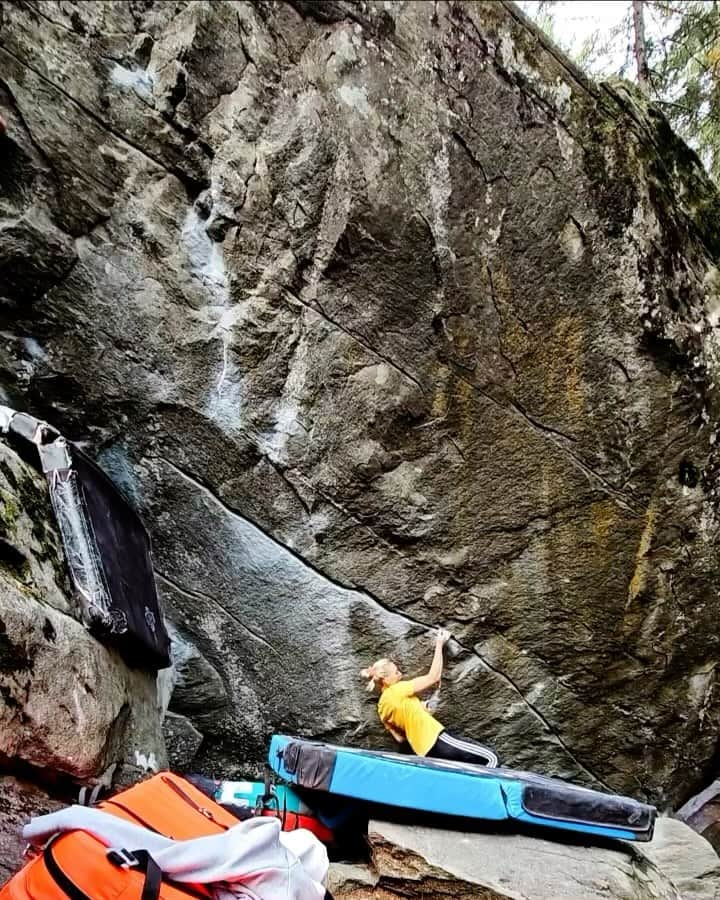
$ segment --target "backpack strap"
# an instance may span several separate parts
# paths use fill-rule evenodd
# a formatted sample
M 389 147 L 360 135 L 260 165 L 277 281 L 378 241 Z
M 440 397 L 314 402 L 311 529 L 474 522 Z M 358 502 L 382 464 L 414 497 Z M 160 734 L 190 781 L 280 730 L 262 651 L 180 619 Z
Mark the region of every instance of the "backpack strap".
M 108 861 L 117 866 L 129 869 L 136 868 L 145 875 L 140 900 L 159 900 L 163 874 L 159 866 L 146 850 L 129 851 L 110 849 L 106 854 Z M 43 860 L 48 873 L 63 894 L 70 900 L 94 900 L 91 896 L 83 892 L 66 874 L 56 860 L 53 851 L 53 844 L 64 835 L 58 834 L 47 843 L 43 850 Z M 200 888 L 196 890 L 192 886 L 168 880 L 175 888 L 193 897 L 210 898 L 210 893 Z
M 150 854 L 145 850 L 138 850 L 132 851 L 111 849 L 107 853 L 108 860 L 114 865 L 127 869 L 135 868 L 144 873 L 145 877 L 140 900 L 159 900 L 162 880 L 162 871 Z
M 277 805 L 278 801 L 274 785 L 271 780 L 270 775 L 265 775 L 264 784 L 265 789 L 264 793 L 260 799 L 263 808 L 267 808 L 274 803 Z
M 48 872 L 53 880 L 64 894 L 71 900 L 93 900 L 90 897 L 77 887 L 65 873 L 58 864 L 54 856 L 52 848 L 55 841 L 60 835 L 50 840 L 45 846 L 43 850 L 43 859 Z

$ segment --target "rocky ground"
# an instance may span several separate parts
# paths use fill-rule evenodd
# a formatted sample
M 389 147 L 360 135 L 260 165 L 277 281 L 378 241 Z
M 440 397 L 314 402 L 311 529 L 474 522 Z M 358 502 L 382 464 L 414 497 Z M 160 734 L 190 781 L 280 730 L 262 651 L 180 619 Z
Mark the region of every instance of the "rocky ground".
M 393 900 L 400 897 L 455 898 L 459 900 L 605 900 L 610 897 L 625 900 L 716 900 L 720 893 L 720 860 L 710 844 L 678 820 L 660 818 L 652 844 L 635 845 L 589 846 L 583 842 L 549 840 L 542 837 L 512 834 L 470 833 L 371 821 L 368 834 L 372 861 L 369 866 L 332 865 L 329 886 L 337 900 Z

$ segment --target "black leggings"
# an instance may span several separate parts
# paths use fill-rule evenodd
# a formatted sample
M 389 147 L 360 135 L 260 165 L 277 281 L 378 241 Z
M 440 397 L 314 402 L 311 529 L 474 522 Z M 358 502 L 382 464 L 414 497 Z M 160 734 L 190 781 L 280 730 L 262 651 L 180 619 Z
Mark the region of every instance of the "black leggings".
M 497 767 L 499 763 L 498 757 L 492 749 L 471 739 L 456 735 L 444 730 L 438 737 L 432 748 L 428 751 L 427 756 L 432 758 L 441 759 L 492 767 Z

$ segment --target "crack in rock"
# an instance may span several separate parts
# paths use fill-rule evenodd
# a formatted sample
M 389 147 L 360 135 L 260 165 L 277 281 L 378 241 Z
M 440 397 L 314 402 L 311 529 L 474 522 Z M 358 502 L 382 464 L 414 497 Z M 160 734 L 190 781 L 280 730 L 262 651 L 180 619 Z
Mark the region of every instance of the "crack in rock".
M 536 718 L 540 721 L 548 733 L 552 735 L 574 763 L 586 774 L 609 791 L 614 792 L 611 787 L 583 763 L 577 757 L 567 745 L 557 730 L 544 715 L 528 698 L 512 678 L 504 671 L 490 662 L 475 647 L 469 648 L 457 641 L 462 650 L 468 653 L 474 654 L 487 669 L 502 678 L 518 695 Z
M 157 166 L 165 172 L 174 176 L 184 185 L 194 192 L 207 186 L 206 180 L 195 178 L 177 167 L 167 164 L 111 126 L 98 115 L 66 91 L 21 57 L 11 51 L 4 45 L 0 43 L 0 49 L 22 66 L 33 72 L 36 76 L 70 101 L 84 114 L 94 121 L 100 127 Z M 201 141 L 198 145 L 206 153 Z
M 255 528 L 274 544 L 280 547 L 304 566 L 331 584 L 340 589 L 362 595 L 386 611 L 416 627 L 420 628 L 424 631 L 430 631 L 435 627 L 428 625 L 389 607 L 373 594 L 365 589 L 351 583 L 345 583 L 339 579 L 330 575 L 311 563 L 289 545 L 270 533 L 255 520 L 239 512 L 219 496 L 215 490 L 197 476 L 163 456 L 154 456 L 148 458 L 161 461 L 196 488 L 207 495 L 226 512 L 233 517 L 251 525 Z
M 306 567 L 334 586 L 363 596 L 391 615 L 403 620 L 422 633 L 426 634 L 434 631 L 437 626 L 423 621 L 395 609 L 377 596 L 361 586 L 345 583 L 318 568 L 285 543 L 277 538 L 256 522 L 239 512 L 222 499 L 210 486 L 180 466 L 163 456 L 151 457 L 162 462 L 195 488 L 208 496 L 231 516 L 253 526 L 275 545 L 280 547 Z M 469 648 L 453 638 L 462 651 L 477 658 L 486 669 L 504 681 L 521 700 L 577 767 L 608 790 L 612 790 L 605 782 L 580 761 L 564 741 L 557 730 L 527 697 L 509 675 L 491 663 L 475 648 Z M 227 613 L 256 638 L 263 640 L 232 614 Z M 182 591 L 183 589 L 176 585 L 165 575 L 160 575 L 172 586 Z M 222 604 L 213 597 L 208 598 L 227 612 Z M 187 595 L 193 598 L 194 592 L 185 591 Z
M 405 378 L 410 381 L 425 395 L 426 391 L 418 379 L 373 346 L 367 340 L 348 329 L 328 315 L 317 300 L 313 303 L 305 300 L 285 286 L 284 290 L 287 296 L 318 315 L 330 324 L 347 335 L 367 350 L 388 364 Z
M 173 589 L 179 593 L 192 600 L 206 600 L 219 608 L 230 618 L 254 639 L 264 645 L 276 655 L 279 655 L 275 647 L 263 637 L 244 623 L 241 619 L 225 606 L 215 597 L 204 592 L 184 587 L 164 573 L 156 569 L 155 574 L 160 580 L 165 582 Z
M 528 413 L 516 399 L 510 396 L 506 389 L 499 385 L 492 385 L 502 393 L 503 402 L 465 376 L 460 371 L 456 371 L 457 376 L 480 394 L 499 408 L 513 412 L 518 416 L 529 426 L 552 442 L 569 458 L 573 465 L 585 475 L 591 483 L 595 483 L 604 493 L 611 497 L 624 509 L 636 518 L 642 515 L 636 508 L 629 503 L 624 493 L 614 487 L 602 476 L 577 455 L 567 444 L 578 443 L 577 439 L 541 422 Z

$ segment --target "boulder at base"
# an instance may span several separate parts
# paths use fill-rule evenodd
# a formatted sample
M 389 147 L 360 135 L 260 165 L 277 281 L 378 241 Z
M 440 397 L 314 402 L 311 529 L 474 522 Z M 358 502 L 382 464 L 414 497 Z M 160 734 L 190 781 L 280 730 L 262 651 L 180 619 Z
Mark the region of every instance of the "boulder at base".
M 64 805 L 50 797 L 41 789 L 29 782 L 17 779 L 9 775 L 2 775 L 0 781 L 0 885 L 10 878 L 22 863 L 24 849 L 26 844 L 21 835 L 22 826 L 32 817 L 54 812 Z
M 709 786 L 686 802 L 676 813 L 677 818 L 686 823 L 710 842 L 716 851 L 720 852 L 720 779 L 716 779 Z
M 0 884 L 21 865 L 23 845 L 19 829 L 31 816 L 53 811 L 68 802 L 79 785 L 106 781 L 112 773 L 128 782 L 167 763 L 154 674 L 129 669 L 117 653 L 96 640 L 81 624 L 65 572 L 64 559 L 44 479 L 0 440 L 0 761 L 5 772 L 0 780 Z
M 64 556 L 55 526 L 46 482 L 6 445 L 0 441 L 0 757 L 13 769 L 30 767 L 47 780 L 57 773 L 84 782 L 99 775 L 115 762 L 138 771 L 161 768 L 166 762 L 154 674 L 129 669 L 117 653 L 94 639 L 78 620 L 80 615 L 65 575 Z
M 710 900 L 720 896 L 720 862 L 707 842 L 681 822 L 663 817 L 658 821 L 654 842 L 642 846 L 619 843 L 593 847 L 581 842 L 561 842 L 524 834 L 471 833 L 371 821 L 368 834 L 372 863 L 371 867 L 332 865 L 329 887 L 336 900 L 386 900 L 393 898 L 453 898 L 457 900 L 636 900 Z

